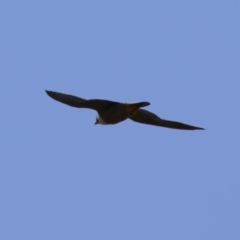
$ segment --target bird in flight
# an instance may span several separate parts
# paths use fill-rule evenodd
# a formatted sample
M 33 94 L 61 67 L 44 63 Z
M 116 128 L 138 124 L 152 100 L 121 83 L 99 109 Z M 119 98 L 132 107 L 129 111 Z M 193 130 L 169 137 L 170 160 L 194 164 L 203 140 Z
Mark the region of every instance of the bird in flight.
M 175 121 L 165 120 L 159 117 L 153 113 L 149 111 L 142 109 L 142 107 L 145 107 L 151 104 L 148 102 L 144 102 L 122 103 L 113 101 L 97 99 L 92 99 L 88 100 L 71 95 L 50 91 L 46 90 L 47 95 L 55 100 L 73 107 L 80 108 L 88 108 L 97 111 L 97 115 L 95 124 L 103 124 L 101 125 L 115 124 L 123 121 L 127 119 L 131 119 L 133 121 L 140 123 L 152 125 L 169 128 L 185 130 L 204 130 L 204 128 L 198 127 L 193 126 Z

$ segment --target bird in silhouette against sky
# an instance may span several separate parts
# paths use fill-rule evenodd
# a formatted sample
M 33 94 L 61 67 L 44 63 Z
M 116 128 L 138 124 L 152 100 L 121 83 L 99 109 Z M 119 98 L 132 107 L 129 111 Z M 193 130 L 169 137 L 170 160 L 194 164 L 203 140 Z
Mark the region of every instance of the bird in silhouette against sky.
M 80 108 L 88 108 L 97 111 L 97 115 L 95 124 L 100 124 L 105 125 L 118 123 L 127 119 L 131 119 L 133 121 L 140 123 L 169 128 L 185 130 L 204 130 L 204 128 L 198 127 L 193 126 L 179 122 L 167 120 L 162 119 L 153 113 L 141 108 L 151 104 L 148 102 L 143 102 L 123 103 L 107 100 L 95 99 L 91 99 L 87 100 L 82 98 L 71 95 L 50 91 L 45 90 L 49 96 L 55 100 L 73 107 Z

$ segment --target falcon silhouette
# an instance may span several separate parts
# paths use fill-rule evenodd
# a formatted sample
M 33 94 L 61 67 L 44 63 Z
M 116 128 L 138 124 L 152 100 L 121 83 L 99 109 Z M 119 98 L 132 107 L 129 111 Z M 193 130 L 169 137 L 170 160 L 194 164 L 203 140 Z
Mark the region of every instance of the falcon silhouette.
M 113 101 L 97 99 L 92 99 L 88 100 L 71 95 L 50 91 L 46 90 L 47 95 L 55 100 L 73 107 L 80 108 L 88 108 L 97 111 L 98 115 L 97 115 L 95 124 L 100 124 L 104 125 L 111 124 L 115 124 L 125 120 L 130 119 L 136 122 L 163 127 L 185 130 L 204 130 L 204 128 L 192 126 L 190 125 L 174 121 L 165 120 L 161 118 L 149 111 L 140 108 L 150 105 L 150 102 L 144 102 L 122 103 Z

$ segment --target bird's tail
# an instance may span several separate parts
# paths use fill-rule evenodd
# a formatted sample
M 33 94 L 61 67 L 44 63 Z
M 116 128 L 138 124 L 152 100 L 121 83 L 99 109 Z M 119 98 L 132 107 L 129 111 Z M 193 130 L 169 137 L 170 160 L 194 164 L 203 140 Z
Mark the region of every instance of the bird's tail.
M 126 103 L 127 107 L 139 108 L 144 107 L 150 105 L 150 103 L 148 102 L 136 102 L 132 103 Z
M 135 115 L 137 112 L 139 108 L 144 107 L 150 105 L 150 103 L 148 102 L 136 102 L 134 103 L 126 103 L 126 107 L 127 113 L 128 111 L 131 115 Z

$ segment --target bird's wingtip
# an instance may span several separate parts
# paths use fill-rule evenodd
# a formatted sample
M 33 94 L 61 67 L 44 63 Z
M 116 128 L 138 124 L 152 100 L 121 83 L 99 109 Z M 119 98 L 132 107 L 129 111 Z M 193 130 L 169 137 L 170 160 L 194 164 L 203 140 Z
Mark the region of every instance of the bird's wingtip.
M 46 94 L 49 95 L 50 95 L 51 91 L 47 90 L 45 90 Z
M 53 97 L 53 92 L 48 90 L 45 90 L 46 94 L 50 97 Z

